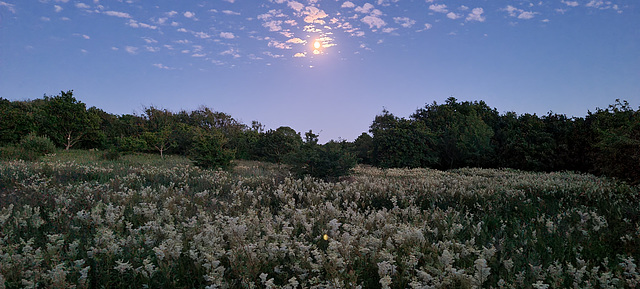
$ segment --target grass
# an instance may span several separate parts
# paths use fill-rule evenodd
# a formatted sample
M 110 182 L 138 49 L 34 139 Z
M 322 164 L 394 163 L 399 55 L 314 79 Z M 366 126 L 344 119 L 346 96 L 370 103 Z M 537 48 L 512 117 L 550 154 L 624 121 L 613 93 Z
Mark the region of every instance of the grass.
M 481 288 L 632 288 L 640 285 L 637 263 L 640 257 L 640 189 L 627 184 L 590 175 L 569 173 L 533 173 L 521 171 L 465 168 L 446 172 L 427 169 L 380 169 L 358 166 L 351 177 L 334 184 L 309 178 L 297 179 L 291 177 L 284 165 L 238 160 L 230 171 L 201 170 L 184 157 L 134 154 L 112 161 L 101 159 L 102 151 L 58 151 L 35 162 L 0 161 L 0 288 L 120 287 L 223 288 Z

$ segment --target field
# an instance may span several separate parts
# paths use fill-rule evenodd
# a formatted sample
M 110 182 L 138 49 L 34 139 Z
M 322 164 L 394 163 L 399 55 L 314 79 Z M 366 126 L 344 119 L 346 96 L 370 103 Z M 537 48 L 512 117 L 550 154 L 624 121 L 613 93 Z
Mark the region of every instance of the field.
M 640 195 L 638 187 L 591 175 L 568 173 L 535 173 L 504 169 L 459 169 L 446 172 L 426 169 L 380 169 L 358 166 L 352 176 L 336 183 L 291 178 L 282 166 L 255 162 L 238 162 L 231 172 L 198 169 L 182 158 L 130 154 L 117 161 L 99 160 L 99 152 L 71 151 L 47 156 L 39 162 L 0 162 L 0 288 L 404 288 L 632 288 L 640 286 Z

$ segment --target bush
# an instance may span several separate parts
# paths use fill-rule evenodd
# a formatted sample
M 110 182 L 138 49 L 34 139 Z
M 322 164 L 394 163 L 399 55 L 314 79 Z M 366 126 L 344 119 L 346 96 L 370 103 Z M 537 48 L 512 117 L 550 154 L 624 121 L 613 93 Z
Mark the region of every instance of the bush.
M 220 133 L 203 131 L 195 135 L 194 142 L 194 146 L 191 151 L 189 158 L 198 166 L 204 168 L 217 168 L 226 169 L 230 168 L 234 156 L 234 152 L 224 147 L 226 140 Z
M 38 154 L 43 155 L 55 152 L 56 148 L 54 144 L 48 137 L 42 136 L 38 136 L 34 133 L 30 133 L 30 134 L 26 136 L 22 139 L 20 143 L 20 147 L 24 150 L 34 152 Z
M 309 131 L 306 135 L 306 142 L 299 151 L 288 156 L 287 163 L 291 165 L 291 172 L 300 178 L 306 175 L 328 181 L 337 181 L 340 177 L 345 176 L 350 174 L 351 170 L 356 164 L 356 158 L 341 147 L 341 144 L 332 142 L 322 145 L 317 145 L 317 136 Z
M 4 147 L 0 147 L 0 160 L 17 160 L 34 161 L 43 155 L 42 154 L 29 150 L 27 150 L 21 147 L 13 146 L 6 146 Z
M 113 149 L 109 149 L 102 154 L 101 158 L 105 160 L 114 161 L 120 159 L 120 154 L 117 150 Z
M 125 152 L 143 152 L 147 150 L 148 150 L 148 145 L 146 141 L 145 140 L 138 137 L 122 137 L 117 140 L 117 145 L 120 151 Z

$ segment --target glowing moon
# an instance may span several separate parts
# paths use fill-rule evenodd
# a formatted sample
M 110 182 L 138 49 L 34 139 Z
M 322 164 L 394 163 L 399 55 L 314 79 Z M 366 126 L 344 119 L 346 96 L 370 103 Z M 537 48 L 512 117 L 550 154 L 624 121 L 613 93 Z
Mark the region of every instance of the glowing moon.
M 313 45 L 315 49 L 319 49 L 321 47 L 321 43 L 320 42 L 316 40 Z

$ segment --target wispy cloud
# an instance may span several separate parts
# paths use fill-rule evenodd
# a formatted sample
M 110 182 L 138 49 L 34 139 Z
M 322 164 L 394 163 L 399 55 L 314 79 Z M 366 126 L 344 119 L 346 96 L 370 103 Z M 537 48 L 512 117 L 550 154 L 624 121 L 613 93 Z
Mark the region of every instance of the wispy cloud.
M 104 14 L 110 16 L 122 18 L 132 18 L 130 14 L 124 12 L 112 11 L 105 11 Z
M 230 10 L 223 10 L 222 13 L 229 15 L 241 15 L 241 13 L 232 11 Z
M 158 64 L 153 64 L 153 66 L 159 68 L 159 69 L 172 70 L 173 68 L 167 66 L 160 63 L 156 63 Z
M 448 11 L 447 6 L 444 4 L 439 4 L 437 5 L 433 4 L 429 6 L 429 9 L 436 12 L 443 13 L 447 13 Z
M 81 3 L 76 3 L 75 6 L 76 8 L 85 9 L 89 9 L 90 7 L 90 6 L 84 3 L 83 3 L 79 2 Z
M 137 54 L 137 52 L 139 48 L 130 46 L 126 46 L 124 50 L 130 54 Z
M 376 27 L 378 29 L 386 25 L 386 22 L 380 18 L 379 17 L 367 15 L 361 19 L 361 21 L 369 25 L 369 29 L 370 28 Z
M 416 21 L 411 19 L 407 17 L 395 17 L 393 18 L 395 22 L 395 23 L 399 24 L 403 27 L 405 28 L 409 28 L 413 26 L 416 22 Z
M 502 9 L 502 10 L 507 12 L 509 16 L 513 17 L 517 17 L 518 19 L 522 19 L 526 20 L 534 18 L 537 13 L 538 15 L 538 13 L 530 11 L 526 11 L 522 9 L 514 7 L 515 6 L 508 5 L 508 6 Z
M 221 38 L 230 39 L 234 39 L 235 37 L 235 35 L 233 33 L 229 32 L 221 32 L 220 35 Z

